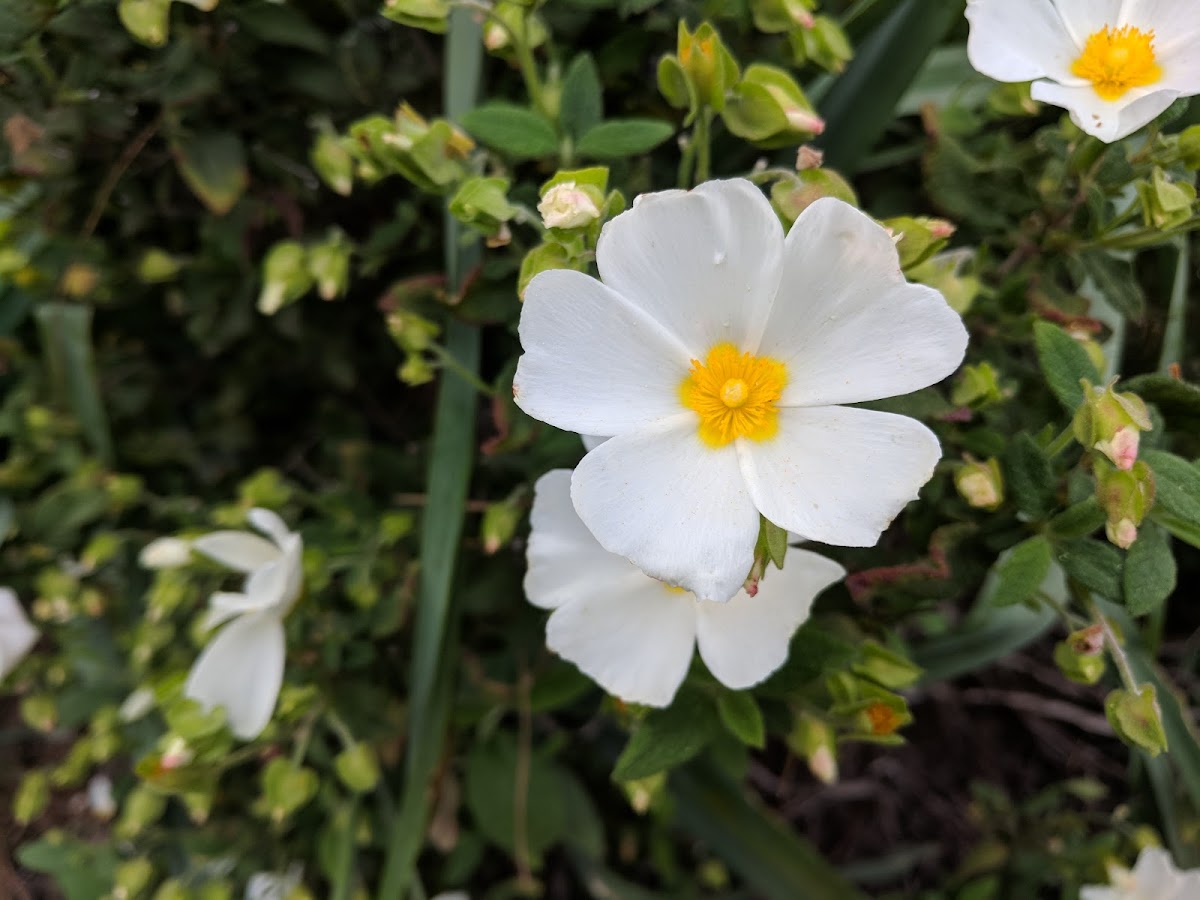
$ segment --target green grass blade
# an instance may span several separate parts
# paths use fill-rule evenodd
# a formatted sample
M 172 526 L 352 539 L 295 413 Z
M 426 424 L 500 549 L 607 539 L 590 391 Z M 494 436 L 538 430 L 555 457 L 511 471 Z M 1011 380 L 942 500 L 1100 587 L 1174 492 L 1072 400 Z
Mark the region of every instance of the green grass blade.
M 979 621 L 951 634 L 931 639 L 913 648 L 913 661 L 925 670 L 924 681 L 947 680 L 983 668 L 1017 651 L 1040 638 L 1056 620 L 1055 613 L 1046 606 L 1035 611 L 1023 605 L 992 609 Z
M 380 900 L 399 900 L 411 887 L 429 816 L 429 783 L 445 743 L 457 643 L 452 612 L 451 591 L 465 515 L 465 508 L 474 459 L 477 394 L 471 383 L 444 369 L 436 407 L 427 486 L 427 500 L 421 534 L 421 570 L 415 619 L 408 730 L 409 740 L 404 786 L 393 825 L 379 896 Z M 451 13 L 444 64 L 446 116 L 455 120 L 475 104 L 482 66 L 481 27 L 469 10 L 459 8 Z M 447 213 L 445 229 L 445 260 L 449 288 L 456 290 L 479 258 L 479 244 L 462 245 L 462 227 Z M 451 319 L 445 335 L 445 350 L 472 374 L 479 369 L 480 335 L 477 328 Z
M 96 374 L 91 341 L 92 309 L 84 305 L 53 302 L 38 306 L 34 312 L 53 388 L 59 402 L 72 412 L 89 444 L 105 466 L 113 463 L 113 449 L 109 426 Z
M 676 826 L 704 843 L 727 862 L 756 894 L 766 900 L 862 900 L 863 895 L 825 861 L 818 851 L 798 837 L 786 823 L 747 797 L 741 789 L 715 768 L 701 763 L 677 771 L 671 779 L 676 808 Z
M 1191 276 L 1191 245 L 1189 237 L 1181 236 L 1174 241 L 1177 251 L 1177 263 L 1168 313 L 1165 323 L 1159 369 L 1160 374 L 1169 374 L 1172 366 L 1183 362 L 1185 352 L 1187 311 Z
M 826 130 L 818 144 L 825 150 L 827 165 L 852 175 L 862 160 L 871 152 L 894 118 L 899 103 L 935 48 L 940 44 L 951 27 L 963 16 L 964 0 L 906 0 L 857 48 L 856 55 L 844 74 L 834 82 L 820 103 L 820 111 L 826 122 Z

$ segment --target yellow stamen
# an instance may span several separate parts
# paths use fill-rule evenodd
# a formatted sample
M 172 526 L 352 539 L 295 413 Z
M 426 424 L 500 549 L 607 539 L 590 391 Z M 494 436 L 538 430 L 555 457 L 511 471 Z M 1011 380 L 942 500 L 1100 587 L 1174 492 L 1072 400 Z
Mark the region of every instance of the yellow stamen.
M 885 736 L 893 734 L 899 728 L 901 723 L 899 715 L 887 705 L 878 702 L 870 704 L 866 709 L 866 714 L 869 721 L 872 733 L 877 736 Z
M 690 374 L 680 386 L 682 404 L 700 416 L 699 435 L 703 441 L 713 447 L 723 447 L 740 437 L 761 441 L 772 438 L 778 429 L 776 404 L 787 381 L 786 367 L 776 360 L 740 352 L 732 344 L 722 343 L 711 348 L 704 362 L 693 360 Z
M 1106 101 L 1117 100 L 1133 89 L 1154 84 L 1162 78 L 1163 72 L 1157 61 L 1153 45 L 1155 38 L 1154 30 L 1144 32 L 1132 26 L 1117 28 L 1107 26 L 1089 37 L 1082 54 L 1072 65 L 1072 74 L 1091 82 L 1097 94 Z

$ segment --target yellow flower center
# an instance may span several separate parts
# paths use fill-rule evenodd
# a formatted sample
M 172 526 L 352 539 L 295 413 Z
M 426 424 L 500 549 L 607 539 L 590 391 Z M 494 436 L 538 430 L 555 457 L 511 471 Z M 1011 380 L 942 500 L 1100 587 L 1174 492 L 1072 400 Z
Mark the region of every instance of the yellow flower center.
M 1132 26 L 1117 28 L 1107 26 L 1089 37 L 1082 54 L 1072 65 L 1072 74 L 1091 82 L 1097 94 L 1106 101 L 1115 101 L 1134 88 L 1149 86 L 1159 81 L 1163 74 L 1157 60 L 1153 45 L 1155 38 L 1154 30 L 1144 32 Z
M 696 412 L 700 416 L 699 435 L 703 441 L 713 447 L 722 447 L 741 437 L 761 441 L 771 439 L 778 430 L 778 412 L 776 406 L 787 380 L 786 366 L 776 360 L 741 352 L 731 343 L 721 343 L 711 348 L 704 362 L 693 359 L 690 373 L 680 386 L 681 401 L 685 407 Z

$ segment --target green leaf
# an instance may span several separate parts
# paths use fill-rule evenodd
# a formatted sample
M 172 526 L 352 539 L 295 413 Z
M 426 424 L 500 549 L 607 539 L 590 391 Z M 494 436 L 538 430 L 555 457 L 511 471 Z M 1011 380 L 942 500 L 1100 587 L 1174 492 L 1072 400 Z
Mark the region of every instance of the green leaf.
M 603 114 L 602 85 L 592 56 L 587 52 L 576 57 L 567 70 L 563 80 L 560 107 L 561 122 L 564 130 L 574 138 L 578 139 L 601 121 Z
M 1145 615 L 1159 608 L 1175 590 L 1177 578 L 1177 567 L 1170 540 L 1164 529 L 1152 523 L 1145 523 L 1140 527 L 1137 539 L 1128 550 L 1124 568 L 1124 586 L 1126 605 L 1132 615 L 1137 616 Z
M 515 159 L 530 159 L 556 155 L 558 148 L 558 140 L 553 125 L 541 114 L 527 108 L 504 102 L 493 102 L 474 108 L 462 116 L 461 125 L 476 139 L 498 151 Z
M 590 130 L 582 137 L 577 148 L 581 156 L 603 159 L 618 159 L 648 152 L 674 135 L 674 127 L 666 122 L 650 119 L 616 119 L 601 123 Z
M 1145 298 L 1130 261 L 1116 258 L 1105 250 L 1094 250 L 1081 254 L 1079 261 L 1102 295 L 1117 312 L 1126 318 L 1140 321 L 1145 315 Z
M 172 150 L 178 171 L 193 193 L 216 215 L 223 215 L 231 210 L 247 187 L 249 180 L 243 143 L 237 135 L 224 132 L 213 132 L 190 138 L 179 138 L 172 142 Z
M 1094 495 L 1093 495 L 1055 516 L 1048 524 L 1049 532 L 1058 539 L 1071 539 L 1089 536 L 1106 523 L 1106 514 Z
M 761 749 L 766 745 L 765 725 L 761 710 L 751 694 L 747 692 L 724 691 L 718 697 L 717 708 L 720 719 L 731 734 L 750 747 Z
M 1141 455 L 1141 459 L 1149 465 L 1155 476 L 1156 495 L 1154 509 L 1171 515 L 1193 524 L 1200 524 L 1200 471 L 1196 466 L 1177 456 L 1164 451 L 1146 450 Z
M 1200 548 L 1200 524 L 1192 523 L 1160 510 L 1156 510 L 1151 512 L 1151 519 L 1163 527 L 1175 537 L 1196 548 Z
M 1051 545 L 1044 536 L 1038 535 L 1018 544 L 999 559 L 993 569 L 997 578 L 997 582 L 990 601 L 997 606 L 1007 606 L 1029 602 L 1035 597 L 1053 562 Z
M 418 596 L 415 614 L 409 696 L 409 741 L 404 782 L 395 808 L 378 898 L 406 897 L 427 830 L 432 781 L 443 753 L 456 671 L 457 625 L 451 616 L 452 589 L 475 450 L 476 391 L 467 381 L 448 371 L 442 377 L 435 409 L 427 482 L 428 509 L 422 519 Z M 444 60 L 444 105 L 448 118 L 457 118 L 475 102 L 482 69 L 482 29 L 471 10 L 460 8 L 452 10 Z M 457 292 L 482 254 L 477 240 L 463 245 L 464 229 L 446 212 L 445 268 L 448 290 Z M 446 331 L 445 349 L 467 371 L 474 374 L 479 368 L 481 340 L 479 329 L 451 317 Z
M 1123 561 L 1121 553 L 1111 545 L 1094 539 L 1081 539 L 1059 545 L 1056 549 L 1056 558 L 1068 575 L 1085 587 L 1116 603 L 1123 599 Z
M 34 313 L 55 396 L 60 404 L 71 411 L 92 448 L 107 466 L 113 463 L 113 449 L 108 420 L 94 364 L 91 335 L 92 309 L 78 304 L 52 302 L 39 305 Z
M 681 690 L 670 707 L 650 712 L 633 733 L 617 761 L 613 774 L 614 779 L 620 781 L 637 780 L 677 766 L 695 757 L 715 736 L 718 723 L 711 706 L 703 696 Z
M 1119 385 L 1119 391 L 1134 392 L 1147 402 L 1157 406 L 1169 423 L 1176 428 L 1200 429 L 1200 386 L 1164 375 L 1148 374 L 1126 380 Z
M 94 900 L 107 894 L 112 888 L 119 857 L 109 844 L 89 844 L 71 837 L 55 837 L 46 836 L 37 841 L 24 844 L 16 853 L 17 861 L 27 869 L 49 875 L 65 895 L 66 900 Z
M 818 143 L 825 151 L 826 164 L 844 174 L 853 174 L 893 122 L 898 105 L 931 53 L 942 41 L 947 32 L 962 20 L 964 0 L 904 0 L 861 44 L 845 73 L 835 80 L 819 105 L 819 111 L 826 122 L 826 129 Z
M 1040 519 L 1051 513 L 1055 507 L 1055 488 L 1056 480 L 1051 462 L 1033 438 L 1025 432 L 1016 435 L 1006 450 L 1003 459 L 1004 478 L 1009 493 L 1020 510 L 1031 518 Z
M 1034 324 L 1034 338 L 1040 365 L 1047 383 L 1055 395 L 1068 411 L 1073 412 L 1084 402 L 1084 395 L 1080 380 L 1086 379 L 1093 384 L 1099 384 L 1101 377 L 1083 347 L 1059 327 L 1045 321 L 1039 321 Z
M 675 827 L 701 842 L 723 858 L 745 883 L 753 895 L 768 900 L 865 900 L 862 895 L 786 822 L 751 798 L 727 776 L 711 765 L 700 764 L 674 773 L 670 782 L 675 803 Z
M 562 768 L 543 757 L 533 754 L 527 759 L 528 780 L 521 806 L 516 803 L 518 752 L 515 741 L 510 736 L 502 735 L 488 743 L 474 745 L 467 759 L 464 792 L 465 801 L 480 832 L 492 842 L 512 856 L 517 850 L 518 815 L 523 814 L 526 820 L 519 826 L 524 831 L 532 867 L 540 868 L 544 853 L 568 835 L 568 793 L 572 779 Z
M 300 48 L 323 56 L 330 51 L 330 42 L 325 32 L 313 24 L 293 5 L 283 5 L 276 2 L 253 2 L 255 3 L 231 5 L 231 12 L 247 32 L 265 43 Z

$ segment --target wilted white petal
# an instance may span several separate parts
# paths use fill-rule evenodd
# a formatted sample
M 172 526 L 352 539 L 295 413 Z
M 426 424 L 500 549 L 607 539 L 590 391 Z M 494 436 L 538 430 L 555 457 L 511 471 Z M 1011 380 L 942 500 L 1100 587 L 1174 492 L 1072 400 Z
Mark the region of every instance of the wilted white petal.
M 240 738 L 248 741 L 261 733 L 271 718 L 282 682 L 284 667 L 284 630 L 279 616 L 270 611 L 246 614 L 225 626 L 205 648 L 191 670 L 185 686 L 185 695 L 201 703 L 206 709 L 225 707 L 230 730 Z
M 141 550 L 138 557 L 140 565 L 144 568 L 154 570 L 174 568 L 187 564 L 191 558 L 191 542 L 183 539 L 171 537 L 162 537 L 152 541 Z

